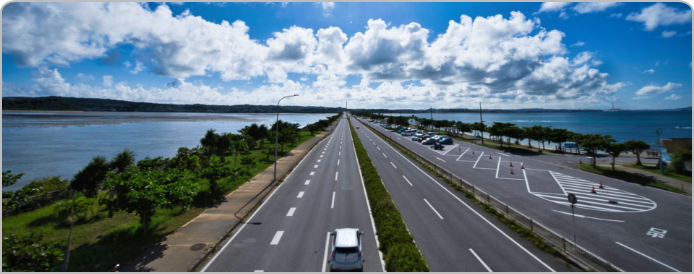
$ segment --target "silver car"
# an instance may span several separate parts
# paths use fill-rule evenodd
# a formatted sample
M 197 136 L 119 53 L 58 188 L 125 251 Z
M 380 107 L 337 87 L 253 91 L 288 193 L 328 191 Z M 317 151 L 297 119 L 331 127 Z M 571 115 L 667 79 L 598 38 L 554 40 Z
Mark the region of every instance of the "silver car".
M 352 270 L 363 271 L 363 263 L 364 261 L 362 251 L 362 243 L 361 241 L 363 232 L 356 228 L 340 228 L 331 233 L 332 239 L 332 248 L 330 264 L 331 262 L 330 271 L 343 270 Z

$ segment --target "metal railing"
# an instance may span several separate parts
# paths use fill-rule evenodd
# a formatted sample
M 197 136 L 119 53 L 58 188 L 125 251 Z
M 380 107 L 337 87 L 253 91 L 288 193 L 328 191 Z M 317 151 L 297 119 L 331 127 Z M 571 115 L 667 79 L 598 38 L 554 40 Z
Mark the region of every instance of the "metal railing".
M 430 160 L 409 149 L 401 144 L 390 139 L 366 123 L 361 123 L 370 128 L 373 132 L 382 136 L 386 140 L 390 140 L 390 143 L 404 151 L 416 160 L 432 169 L 446 179 L 450 180 L 473 194 L 474 198 L 492 207 L 499 212 L 504 213 L 506 217 L 529 230 L 541 238 L 549 245 L 556 250 L 563 253 L 566 257 L 578 263 L 597 271 L 618 271 L 622 272 L 623 270 L 580 246 L 575 244 L 569 240 L 538 222 L 528 217 L 517 210 L 471 184 Z
M 63 199 L 68 196 L 68 188 L 54 191 L 48 192 L 42 194 L 29 197 L 29 202 L 15 209 L 2 209 L 2 218 L 13 216 L 25 212 L 49 205 L 55 202 Z

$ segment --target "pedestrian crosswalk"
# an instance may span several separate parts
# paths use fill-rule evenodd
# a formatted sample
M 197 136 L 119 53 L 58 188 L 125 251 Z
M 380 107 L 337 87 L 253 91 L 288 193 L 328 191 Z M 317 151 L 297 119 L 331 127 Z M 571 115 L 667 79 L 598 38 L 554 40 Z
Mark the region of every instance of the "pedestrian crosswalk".
M 652 210 L 656 208 L 656 203 L 649 199 L 639 195 L 607 186 L 600 187 L 599 183 L 592 182 L 553 171 L 549 171 L 552 176 L 562 189 L 563 193 L 540 193 L 534 192 L 533 194 L 548 201 L 565 205 L 570 205 L 566 196 L 571 193 L 576 195 L 578 202 L 575 207 L 591 210 L 614 212 L 643 212 Z M 591 193 L 594 188 L 596 193 Z

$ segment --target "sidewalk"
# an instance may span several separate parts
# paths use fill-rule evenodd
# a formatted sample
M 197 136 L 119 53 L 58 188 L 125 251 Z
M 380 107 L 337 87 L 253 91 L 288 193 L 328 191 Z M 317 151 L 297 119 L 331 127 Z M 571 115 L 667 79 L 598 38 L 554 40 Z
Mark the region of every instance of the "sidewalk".
M 688 196 L 692 196 L 692 184 L 687 182 L 672 178 L 662 175 L 638 169 L 622 166 L 616 163 L 615 169 L 627 172 L 652 179 L 652 180 L 663 183 L 676 188 L 681 189 L 686 192 Z M 598 166 L 611 169 L 611 164 L 598 163 Z
M 123 267 L 120 271 L 138 271 L 179 272 L 192 271 L 196 266 L 207 254 L 213 248 L 242 220 L 238 218 L 245 218 L 252 210 L 274 187 L 265 188 L 273 181 L 274 166 L 270 166 L 233 192 L 229 194 L 215 207 L 207 209 L 197 217 L 173 233 L 161 244 L 146 251 L 137 258 Z M 335 126 L 333 123 L 328 129 L 298 146 L 277 161 L 277 180 L 284 178 L 318 142 L 331 133 Z M 257 194 L 258 197 L 252 200 Z

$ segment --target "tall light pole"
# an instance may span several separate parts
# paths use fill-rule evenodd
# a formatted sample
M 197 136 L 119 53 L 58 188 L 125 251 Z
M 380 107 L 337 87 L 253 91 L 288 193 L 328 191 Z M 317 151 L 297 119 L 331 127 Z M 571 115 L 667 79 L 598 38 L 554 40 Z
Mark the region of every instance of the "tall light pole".
M 661 174 L 663 174 L 663 165 L 662 161 L 663 161 L 662 153 L 662 149 L 660 146 L 660 141 L 659 134 L 662 134 L 663 129 L 660 129 L 655 131 L 657 138 L 656 146 L 658 150 L 659 159 L 658 163 L 660 170 Z
M 481 143 L 484 144 L 484 139 L 483 135 L 484 131 L 483 128 L 484 126 L 482 118 L 482 114 L 481 101 L 480 104 L 480 120 L 481 126 L 480 124 L 481 130 L 480 129 L 481 137 L 480 135 L 481 139 Z
M 293 94 L 295 95 L 291 95 L 283 97 L 278 101 L 277 108 L 277 117 L 275 127 L 276 125 L 276 133 L 275 152 L 274 171 L 273 178 L 273 182 L 276 182 L 277 163 L 278 149 L 278 145 L 279 119 L 279 105 L 281 100 L 290 97 L 300 96 L 297 94 Z

